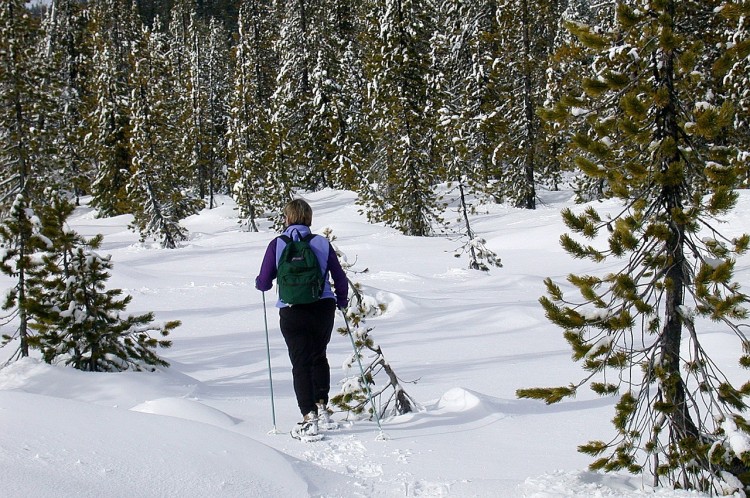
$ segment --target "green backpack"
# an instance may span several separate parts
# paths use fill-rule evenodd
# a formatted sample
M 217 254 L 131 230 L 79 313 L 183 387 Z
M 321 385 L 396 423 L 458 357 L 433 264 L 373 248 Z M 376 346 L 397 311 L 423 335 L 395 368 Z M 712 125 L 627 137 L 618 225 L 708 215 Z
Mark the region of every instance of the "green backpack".
M 289 305 L 306 304 L 319 300 L 323 290 L 324 278 L 318 260 L 311 247 L 310 241 L 316 235 L 310 234 L 296 241 L 285 235 L 279 237 L 287 243 L 280 256 L 277 271 L 277 282 L 281 301 Z

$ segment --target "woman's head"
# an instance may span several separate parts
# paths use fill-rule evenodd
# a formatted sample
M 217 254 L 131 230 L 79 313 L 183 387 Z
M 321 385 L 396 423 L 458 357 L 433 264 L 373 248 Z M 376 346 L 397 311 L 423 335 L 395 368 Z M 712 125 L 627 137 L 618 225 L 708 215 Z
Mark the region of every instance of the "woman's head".
M 312 222 L 312 209 L 308 203 L 302 199 L 295 199 L 287 204 L 283 209 L 283 213 L 286 218 L 287 225 L 293 225 L 298 224 L 300 225 L 311 226 Z

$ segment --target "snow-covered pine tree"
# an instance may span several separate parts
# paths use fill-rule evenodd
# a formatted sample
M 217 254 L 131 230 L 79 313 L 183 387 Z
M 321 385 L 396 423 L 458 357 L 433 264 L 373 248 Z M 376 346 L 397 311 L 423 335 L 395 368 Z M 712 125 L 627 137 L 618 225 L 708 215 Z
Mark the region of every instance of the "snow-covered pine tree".
M 725 52 L 715 65 L 716 76 L 723 79 L 722 96 L 732 102 L 734 106 L 734 125 L 732 132 L 732 141 L 738 144 L 740 157 L 750 158 L 750 90 L 750 34 L 750 2 L 744 0 L 723 2 L 721 6 L 720 15 L 728 20 L 728 24 L 722 45 Z M 746 187 L 750 186 L 750 168 L 746 168 L 746 172 L 744 180 Z
M 578 215 L 570 209 L 563 211 L 564 222 L 574 233 L 591 240 L 607 230 L 607 245 L 581 242 L 566 234 L 561 237 L 562 246 L 573 256 L 600 262 L 610 257 L 623 261 L 622 268 L 603 275 L 569 275 L 568 280 L 580 296 L 570 298 L 550 279 L 546 280 L 548 294 L 540 299 L 549 319 L 564 329 L 574 357 L 588 373 L 584 379 L 565 387 L 520 389 L 518 395 L 557 403 L 587 384 L 599 395 L 620 395 L 613 421 L 617 434 L 609 441 L 592 441 L 579 449 L 597 458 L 590 467 L 607 471 L 651 472 L 654 483 L 728 494 L 747 485 L 750 454 L 736 441 L 747 441 L 750 435 L 745 417 L 750 384 L 738 386 L 720 370 L 698 330 L 721 325 L 736 335 L 741 366 L 750 366 L 742 321 L 748 319 L 747 298 L 733 277 L 736 256 L 748 251 L 749 236 L 723 237 L 715 222 L 734 207 L 738 195 L 733 191 L 747 167 L 734 142 L 731 101 L 719 101 L 711 66 L 720 55 L 724 21 L 718 13 L 719 2 L 687 0 L 619 1 L 615 30 L 600 34 L 580 23 L 569 26 L 592 53 L 591 73 L 582 82 L 586 94 L 566 96 L 549 116 L 578 118 L 571 145 L 580 153 L 576 164 L 589 176 L 607 179 L 612 195 L 624 202 L 623 210 L 606 220 L 591 206 Z
M 50 131 L 50 154 L 56 157 L 61 166 L 48 176 L 45 183 L 48 187 L 54 182 L 79 197 L 88 191 L 93 176 L 92 163 L 85 152 L 84 138 L 88 130 L 82 117 L 86 111 L 84 100 L 85 94 L 84 81 L 88 77 L 87 68 L 90 58 L 87 52 L 88 46 L 86 39 L 84 9 L 80 2 L 72 0 L 53 0 L 42 22 L 43 37 L 41 41 L 40 58 L 46 68 L 44 81 L 47 93 L 54 102 L 52 108 L 56 111 L 45 121 L 45 125 Z
M 268 172 L 268 144 L 270 140 L 270 99 L 274 89 L 277 66 L 273 45 L 279 27 L 274 21 L 271 0 L 251 0 L 243 3 L 240 9 L 238 24 L 238 39 L 232 53 L 234 84 L 230 92 L 228 136 L 229 169 L 227 175 L 232 195 L 236 202 L 244 226 L 253 231 L 258 231 L 256 222 L 265 212 L 274 210 L 286 200 L 278 197 L 279 192 Z
M 439 162 L 435 156 L 434 139 L 437 110 L 429 92 L 431 57 L 430 43 L 435 27 L 432 16 L 435 10 L 429 0 L 373 0 L 368 2 L 367 22 L 365 32 L 364 65 L 368 83 L 368 94 L 366 111 L 369 115 L 373 144 L 370 167 L 361 184 L 360 199 L 365 206 L 370 220 L 384 222 L 408 235 L 426 236 L 434 232 L 434 224 L 443 224 L 442 213 L 444 208 L 434 189 L 440 178 Z
M 19 193 L 23 193 L 28 204 L 43 198 L 39 179 L 49 180 L 61 168 L 58 153 L 54 150 L 58 110 L 55 106 L 54 96 L 60 94 L 60 87 L 50 65 L 45 63 L 41 31 L 22 1 L 4 2 L 0 9 L 0 205 L 5 215 Z
M 321 43 L 317 44 L 317 53 L 313 56 L 314 63 L 310 75 L 311 110 L 307 133 L 310 140 L 310 149 L 309 162 L 311 169 L 307 172 L 305 185 L 315 188 L 331 187 L 335 183 L 332 175 L 336 171 L 337 141 L 341 129 L 346 127 L 345 123 L 347 107 L 340 93 L 342 89 L 339 83 L 339 64 L 343 56 L 339 46 L 326 38 L 320 31 L 317 35 Z
M 231 85 L 231 74 L 229 70 L 229 39 L 220 23 L 213 18 L 206 22 L 193 11 L 188 29 L 189 39 L 189 49 L 190 101 L 187 134 L 189 147 L 192 151 L 191 163 L 194 169 L 194 184 L 199 196 L 206 200 L 209 208 L 215 207 L 214 196 L 217 192 L 228 191 L 225 187 L 224 173 L 227 165 L 226 140 L 226 131 L 227 99 Z
M 167 30 L 164 34 L 167 38 L 165 42 L 168 46 L 168 53 L 165 57 L 168 63 L 164 70 L 164 86 L 166 103 L 163 107 L 171 132 L 165 139 L 169 140 L 172 151 L 172 161 L 170 172 L 175 176 L 173 180 L 194 197 L 199 197 L 195 158 L 193 108 L 193 103 L 191 60 L 191 34 L 192 20 L 195 14 L 195 0 L 177 0 L 171 10 Z
M 0 272 L 11 278 L 14 283 L 3 298 L 2 309 L 6 314 L 0 317 L 0 326 L 10 326 L 15 328 L 12 333 L 3 332 L 0 346 L 5 346 L 17 340 L 18 344 L 17 352 L 11 356 L 11 360 L 29 355 L 32 331 L 29 326 L 32 317 L 35 311 L 33 302 L 29 297 L 30 289 L 34 284 L 32 275 L 41 264 L 33 254 L 45 247 L 43 241 L 38 235 L 40 228 L 39 219 L 31 208 L 27 197 L 22 193 L 18 193 L 8 212 L 0 222 L 0 250 L 2 254 L 0 261 Z
M 316 164 L 319 152 L 313 144 L 313 137 L 310 133 L 310 125 L 313 113 L 313 101 L 311 76 L 315 62 L 317 51 L 316 20 L 321 8 L 320 3 L 307 0 L 297 0 L 277 3 L 277 12 L 281 22 L 279 36 L 274 47 L 279 59 L 279 69 L 276 78 L 277 85 L 271 100 L 272 107 L 271 122 L 272 137 L 269 143 L 272 152 L 268 157 L 273 159 L 270 164 L 274 180 L 283 186 L 290 192 L 292 187 L 315 188 L 318 181 L 317 174 L 321 172 Z
M 559 17 L 552 54 L 546 80 L 546 96 L 543 108 L 553 107 L 554 103 L 568 95 L 578 95 L 582 92 L 580 75 L 586 71 L 586 67 L 591 61 L 584 52 L 585 48 L 565 27 L 566 23 L 581 23 L 589 25 L 597 31 L 603 31 L 603 27 L 595 22 L 595 14 L 590 3 L 584 0 L 569 2 L 567 7 Z M 544 108 L 541 113 L 543 120 L 542 125 L 548 139 L 550 156 L 548 161 L 555 165 L 551 176 L 555 181 L 559 181 L 562 167 L 570 164 L 569 158 L 564 157 L 567 152 L 566 143 L 570 141 L 572 127 L 563 125 L 552 119 L 545 119 Z M 607 191 L 606 179 L 596 178 L 580 173 L 577 168 L 573 168 L 569 175 L 578 202 L 585 202 L 596 199 L 602 199 Z
M 168 79 L 169 51 L 164 34 L 143 25 L 141 40 L 133 47 L 134 68 L 130 84 L 133 89 L 130 101 L 133 130 L 130 139 L 132 155 L 131 176 L 128 183 L 127 192 L 134 218 L 133 225 L 144 239 L 153 236 L 157 237 L 164 248 L 174 248 L 187 237 L 187 230 L 180 225 L 180 220 L 199 211 L 203 206 L 203 201 L 191 195 L 188 187 L 181 183 L 182 177 L 175 169 L 174 145 L 178 141 L 175 134 L 176 129 L 170 120 L 169 89 Z
M 128 76 L 133 70 L 130 52 L 138 37 L 140 24 L 132 2 L 125 0 L 93 0 L 87 4 L 93 53 L 88 91 L 91 101 L 86 114 L 86 122 L 90 132 L 85 138 L 88 155 L 93 158 L 95 167 L 95 179 L 91 186 L 92 206 L 96 207 L 100 216 L 105 217 L 129 213 L 131 208 L 126 191 L 126 186 L 129 180 L 132 157 L 129 140 L 131 129 L 129 102 L 131 95 Z
M 40 210 L 41 226 L 40 238 L 47 242 L 43 255 L 43 265 L 37 267 L 34 273 L 34 285 L 30 291 L 29 298 L 34 310 L 31 326 L 37 332 L 29 342 L 41 351 L 43 359 L 49 363 L 61 361 L 78 369 L 89 371 L 114 371 L 152 369 L 169 365 L 155 353 L 156 348 L 168 348 L 172 343 L 166 338 L 173 329 L 180 325 L 180 321 L 171 321 L 161 325 L 153 325 L 154 313 L 122 316 L 132 298 L 128 296 L 122 297 L 121 289 L 105 289 L 112 267 L 110 256 L 104 257 L 97 253 L 102 240 L 100 235 L 87 240 L 67 227 L 67 220 L 75 207 L 64 196 L 53 193 L 49 195 L 50 202 Z
M 435 31 L 432 43 L 432 72 L 434 76 L 430 81 L 434 93 L 439 116 L 436 146 L 446 171 L 445 176 L 446 181 L 454 181 L 463 176 L 467 182 L 466 187 L 478 193 L 484 192 L 491 196 L 492 180 L 497 176 L 492 163 L 492 152 L 495 140 L 488 133 L 487 123 L 495 117 L 487 115 L 488 105 L 493 104 L 498 94 L 493 93 L 488 68 L 489 60 L 496 49 L 494 32 L 497 27 L 495 2 L 478 1 L 456 2 L 448 0 L 439 3 L 438 24 L 444 28 Z
M 378 410 L 378 417 L 408 413 L 418 408 L 418 403 L 403 389 L 402 382 L 386 359 L 380 346 L 376 344 L 370 334 L 373 328 L 367 325 L 367 319 L 381 315 L 387 308 L 386 304 L 378 301 L 375 297 L 365 294 L 362 285 L 352 280 L 349 275 L 356 273 L 344 254 L 334 245 L 336 251 L 346 272 L 353 298 L 345 312 L 349 328 L 343 327 L 337 330 L 341 335 L 348 336 L 350 332 L 354 348 L 351 356 L 345 361 L 344 367 L 349 376 L 342 380 L 341 392 L 330 399 L 332 404 L 348 413 L 359 415 L 366 411 L 373 417 L 370 396 Z M 325 229 L 322 233 L 333 244 L 336 238 L 330 229 Z M 361 373 L 358 362 L 363 366 Z M 382 382 L 382 386 L 378 385 L 378 381 Z
M 545 93 L 543 107 L 550 107 L 564 95 L 581 93 L 580 74 L 585 71 L 584 66 L 589 62 L 582 54 L 582 47 L 565 27 L 567 22 L 580 22 L 592 25 L 593 15 L 590 2 L 586 0 L 576 0 L 552 5 L 549 11 L 552 18 L 549 22 L 549 34 L 550 38 L 548 66 L 545 77 Z M 563 182 L 579 183 L 575 188 L 579 196 L 579 200 L 589 200 L 602 197 L 602 182 L 593 181 L 582 175 L 575 176 L 575 172 L 564 172 L 563 168 L 566 162 L 562 156 L 566 153 L 565 144 L 570 140 L 565 128 L 552 121 L 545 121 L 542 112 L 541 129 L 545 142 L 546 159 L 542 161 L 538 170 L 538 180 L 550 189 L 557 190 Z M 583 187 L 580 183 L 586 183 Z
M 325 69 L 327 78 L 323 82 L 328 89 L 327 93 L 335 111 L 331 115 L 336 132 L 332 138 L 334 155 L 332 169 L 327 175 L 331 185 L 337 188 L 356 190 L 359 184 L 362 173 L 369 163 L 368 151 L 372 150 L 370 132 L 366 118 L 363 113 L 366 84 L 362 61 L 361 34 L 366 3 L 358 0 L 329 0 L 328 8 L 324 9 L 323 27 L 322 32 L 325 42 L 322 48 L 328 55 L 329 61 Z M 335 26 L 335 30 L 327 30 L 324 26 Z
M 470 218 L 471 214 L 475 209 L 468 197 L 465 185 L 469 184 L 466 177 L 460 177 L 456 182 L 457 197 L 459 218 L 458 222 L 463 225 L 461 229 L 462 237 L 465 241 L 461 247 L 455 253 L 455 257 L 461 257 L 461 253 L 468 253 L 469 257 L 469 268 L 488 272 L 492 266 L 501 268 L 503 266 L 500 257 L 493 251 L 486 246 L 486 240 L 476 234 L 472 228 Z
M 200 198 L 205 198 L 207 191 L 206 187 L 210 169 L 210 140 L 208 139 L 210 126 L 208 115 L 209 109 L 209 90 L 206 86 L 205 47 L 204 41 L 208 38 L 206 22 L 198 15 L 194 5 L 191 5 L 190 20 L 187 30 L 187 42 L 189 89 L 188 114 L 186 120 L 186 146 L 191 155 L 189 161 L 193 170 L 192 177 L 193 185 L 198 189 Z
M 4 299 L 3 308 L 8 314 L 2 320 L 3 325 L 10 323 L 17 327 L 13 334 L 4 334 L 3 344 L 18 338 L 20 356 L 27 356 L 29 352 L 28 339 L 28 317 L 30 313 L 27 297 L 29 283 L 28 274 L 37 263 L 32 256 L 40 242 L 35 234 L 38 230 L 38 221 L 33 210 L 34 201 L 43 198 L 41 186 L 43 178 L 58 167 L 50 138 L 53 134 L 46 124 L 54 109 L 48 93 L 53 87 L 50 76 L 43 71 L 49 67 L 40 61 L 38 48 L 39 34 L 22 0 L 10 0 L 0 4 L 0 243 L 2 250 L 0 256 L 0 270 L 15 282 Z
M 310 55 L 311 70 L 310 75 L 310 118 L 307 131 L 310 142 L 309 162 L 311 166 L 304 182 L 307 188 L 316 188 L 338 186 L 352 187 L 352 175 L 362 163 L 363 122 L 361 115 L 363 79 L 361 63 L 355 54 L 358 50 L 357 36 L 358 32 L 357 13 L 362 7 L 361 2 L 350 0 L 326 0 L 311 20 L 310 37 L 314 42 L 310 46 L 310 50 L 315 50 Z
M 486 35 L 495 21 L 494 5 L 483 2 L 469 2 L 461 3 L 447 1 L 440 3 L 440 26 L 445 26 L 444 30 L 435 32 L 433 40 L 433 71 L 434 77 L 431 81 L 439 115 L 439 125 L 435 138 L 435 145 L 442 162 L 445 178 L 453 188 L 452 193 L 456 198 L 460 229 L 466 242 L 456 254 L 469 253 L 469 268 L 489 271 L 488 265 L 502 267 L 496 254 L 486 248 L 484 240 L 476 235 L 471 226 L 470 216 L 475 210 L 469 199 L 475 195 L 483 196 L 490 193 L 492 182 L 488 181 L 491 164 L 491 147 L 484 132 L 483 105 L 489 94 L 484 65 L 485 51 L 488 46 L 485 42 Z
M 206 64 L 205 68 L 206 88 L 208 92 L 207 100 L 208 136 L 209 146 L 208 167 L 205 188 L 208 208 L 216 207 L 215 195 L 229 193 L 226 180 L 227 158 L 227 131 L 228 99 L 231 86 L 231 77 L 229 53 L 230 49 L 229 44 L 230 37 L 219 20 L 212 18 L 208 24 L 208 42 L 206 48 Z
M 545 100 L 545 82 L 556 23 L 557 1 L 502 0 L 498 2 L 497 17 L 500 50 L 494 55 L 493 66 L 497 83 L 502 87 L 501 97 L 496 103 L 495 115 L 503 118 L 500 127 L 506 131 L 496 135 L 499 140 L 494 151 L 494 160 L 502 169 L 500 180 L 503 196 L 519 207 L 533 210 L 536 206 L 536 190 L 537 176 L 542 173 L 542 164 L 546 163 L 549 155 L 547 140 L 536 111 Z

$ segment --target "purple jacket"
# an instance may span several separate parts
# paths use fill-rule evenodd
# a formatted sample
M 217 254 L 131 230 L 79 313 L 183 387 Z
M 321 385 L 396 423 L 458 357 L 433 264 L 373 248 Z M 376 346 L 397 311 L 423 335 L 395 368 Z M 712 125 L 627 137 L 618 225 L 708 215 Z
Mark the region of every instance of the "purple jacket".
M 310 240 L 311 247 L 317 258 L 324 276 L 329 273 L 333 280 L 335 295 L 329 280 L 326 276 L 321 299 L 335 299 L 339 308 L 345 308 L 348 304 L 348 280 L 335 252 L 330 243 L 325 237 L 317 236 Z M 271 289 L 277 274 L 278 262 L 286 243 L 280 237 L 276 237 L 269 243 L 262 262 L 259 274 L 256 278 L 255 285 L 258 290 L 267 291 Z M 311 233 L 310 228 L 304 225 L 291 225 L 282 233 L 294 240 L 298 240 Z M 289 306 L 278 299 L 276 307 L 284 307 Z

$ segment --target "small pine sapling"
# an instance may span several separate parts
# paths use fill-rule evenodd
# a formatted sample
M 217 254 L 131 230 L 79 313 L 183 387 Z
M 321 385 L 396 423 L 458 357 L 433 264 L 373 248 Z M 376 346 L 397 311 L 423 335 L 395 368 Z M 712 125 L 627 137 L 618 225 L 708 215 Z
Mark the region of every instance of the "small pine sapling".
M 471 226 L 469 216 L 470 212 L 474 209 L 468 202 L 464 186 L 465 181 L 462 177 L 458 182 L 459 199 L 460 203 L 459 205 L 460 221 L 463 221 L 465 232 L 461 235 L 464 236 L 469 240 L 455 252 L 455 257 L 460 258 L 462 253 L 468 253 L 470 258 L 469 265 L 470 269 L 478 270 L 489 272 L 491 266 L 502 268 L 502 263 L 500 257 L 493 251 L 487 248 L 485 239 L 476 235 Z
M 345 256 L 338 248 L 334 246 L 346 272 L 353 298 L 346 312 L 349 328 L 343 327 L 336 330 L 345 337 L 351 329 L 355 350 L 343 365 L 345 372 L 353 371 L 357 373 L 342 380 L 340 393 L 332 397 L 331 404 L 353 415 L 361 415 L 368 407 L 368 388 L 375 406 L 379 406 L 378 417 L 398 415 L 411 412 L 419 407 L 418 403 L 403 389 L 402 382 L 386 359 L 380 346 L 374 342 L 370 334 L 373 328 L 367 325 L 366 319 L 384 314 L 387 304 L 378 301 L 375 297 L 365 294 L 360 283 L 352 281 L 349 275 L 355 272 Z M 335 239 L 330 229 L 326 229 L 322 232 L 332 243 Z M 356 365 L 359 358 L 365 375 L 361 376 Z M 384 378 L 382 386 L 376 386 L 376 379 Z M 365 273 L 369 269 L 365 269 L 358 273 Z
M 0 271 L 15 281 L 5 294 L 2 304 L 2 309 L 5 313 L 0 319 L 0 326 L 16 327 L 12 333 L 3 333 L 0 343 L 0 348 L 18 340 L 18 351 L 12 355 L 9 361 L 28 356 L 32 331 L 29 326 L 34 306 L 28 297 L 35 280 L 29 276 L 39 267 L 40 261 L 33 255 L 48 244 L 39 236 L 40 228 L 40 221 L 26 195 L 20 192 L 16 197 L 7 216 L 0 220 Z
M 42 223 L 41 239 L 51 241 L 46 251 L 40 254 L 42 263 L 31 276 L 34 284 L 30 290 L 28 299 L 34 312 L 30 319 L 30 327 L 37 332 L 30 340 L 31 346 L 40 350 L 44 360 L 49 363 L 61 361 L 80 370 L 95 371 L 152 370 L 157 367 L 166 367 L 170 364 L 155 354 L 156 347 L 167 348 L 172 344 L 166 338 L 173 329 L 180 325 L 180 321 L 171 321 L 161 325 L 152 324 L 155 315 L 151 312 L 139 315 L 122 316 L 131 300 L 131 296 L 121 297 L 122 290 L 105 288 L 112 266 L 111 256 L 102 256 L 97 253 L 102 240 L 101 234 L 87 240 L 68 228 L 66 220 L 75 207 L 62 196 L 53 195 L 50 203 L 39 210 Z

